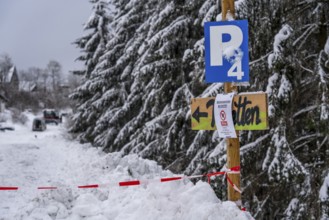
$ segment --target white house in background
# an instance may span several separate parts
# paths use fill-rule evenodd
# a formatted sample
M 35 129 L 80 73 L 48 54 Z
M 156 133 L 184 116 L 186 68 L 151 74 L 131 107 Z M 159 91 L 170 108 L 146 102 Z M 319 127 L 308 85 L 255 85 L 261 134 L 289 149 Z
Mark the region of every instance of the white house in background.
M 9 100 L 11 96 L 11 94 L 16 93 L 19 91 L 19 80 L 16 68 L 17 67 L 13 66 L 9 69 L 9 71 L 5 73 L 1 73 L 0 78 L 0 112 L 3 112 L 5 107 L 5 102 L 6 104 Z
M 37 83 L 30 81 L 20 81 L 19 84 L 19 91 L 30 92 L 36 92 L 38 88 Z
M 0 79 L 1 89 L 7 93 L 18 92 L 19 88 L 19 80 L 16 68 L 15 66 L 12 66 L 7 73 L 3 74 L 1 78 Z

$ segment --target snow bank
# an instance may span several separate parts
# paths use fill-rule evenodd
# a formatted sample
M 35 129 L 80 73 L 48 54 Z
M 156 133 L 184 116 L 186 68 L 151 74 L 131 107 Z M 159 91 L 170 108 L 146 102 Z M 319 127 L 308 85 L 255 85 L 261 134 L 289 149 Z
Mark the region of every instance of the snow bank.
M 0 166 L 5 169 L 0 169 L 0 186 L 16 186 L 20 187 L 18 191 L 0 191 L 1 198 L 0 203 L 0 219 L 52 220 L 56 219 L 67 220 L 122 220 L 151 219 L 167 220 L 177 219 L 181 220 L 218 219 L 250 219 L 248 213 L 240 211 L 233 202 L 221 202 L 216 196 L 210 185 L 205 182 L 199 181 L 195 185 L 187 179 L 163 183 L 159 182 L 160 178 L 173 176 L 172 172 L 164 170 L 153 161 L 143 159 L 134 154 L 123 157 L 120 153 L 105 154 L 100 149 L 92 148 L 88 145 L 83 145 L 65 138 L 65 128 L 61 126 L 49 125 L 45 132 L 32 132 L 30 126 L 21 126 L 13 132 L 0 133 Z M 141 180 L 142 186 L 119 187 L 119 181 Z M 101 188 L 93 189 L 78 189 L 77 185 L 100 184 Z M 57 186 L 57 190 L 36 190 L 40 186 Z

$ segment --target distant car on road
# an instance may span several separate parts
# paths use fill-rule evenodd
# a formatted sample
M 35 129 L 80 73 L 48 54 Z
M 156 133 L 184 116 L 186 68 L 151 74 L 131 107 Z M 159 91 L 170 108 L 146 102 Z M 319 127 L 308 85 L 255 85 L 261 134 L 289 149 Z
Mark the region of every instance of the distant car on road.
M 45 123 L 55 123 L 57 125 L 62 122 L 62 118 L 59 114 L 59 112 L 53 109 L 47 109 L 43 110 L 43 117 L 45 121 Z
M 4 131 L 3 132 L 7 130 L 14 131 L 15 130 L 14 127 L 8 126 L 3 126 L 0 122 L 0 131 Z
M 46 126 L 45 120 L 42 118 L 35 118 L 33 121 L 32 127 L 32 131 L 42 131 L 46 130 L 47 127 Z

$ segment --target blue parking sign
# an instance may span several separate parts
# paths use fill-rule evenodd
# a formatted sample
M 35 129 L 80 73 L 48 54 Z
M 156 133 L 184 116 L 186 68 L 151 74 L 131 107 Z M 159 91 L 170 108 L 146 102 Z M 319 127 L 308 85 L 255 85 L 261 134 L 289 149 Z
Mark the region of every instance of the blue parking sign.
M 210 83 L 217 82 L 249 82 L 249 65 L 248 42 L 248 20 L 233 20 L 235 21 L 206 22 L 204 26 L 205 40 L 205 48 L 206 82 Z

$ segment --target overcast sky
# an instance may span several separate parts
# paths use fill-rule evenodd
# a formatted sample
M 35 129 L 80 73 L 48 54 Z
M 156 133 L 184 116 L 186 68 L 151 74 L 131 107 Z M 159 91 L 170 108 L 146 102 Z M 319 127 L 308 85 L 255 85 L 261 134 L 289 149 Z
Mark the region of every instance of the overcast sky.
M 79 54 L 79 49 L 71 43 L 83 35 L 83 25 L 88 19 L 92 11 L 92 6 L 88 0 L 0 0 L 0 54 L 7 53 L 12 59 L 14 63 L 19 70 L 33 66 L 45 68 L 50 60 L 56 60 L 62 64 L 64 74 L 70 70 L 77 69 L 83 65 L 75 60 Z

